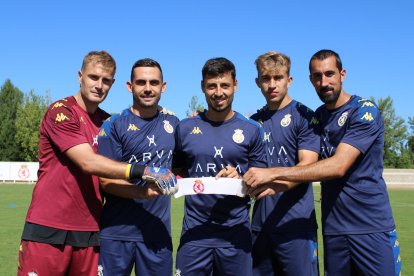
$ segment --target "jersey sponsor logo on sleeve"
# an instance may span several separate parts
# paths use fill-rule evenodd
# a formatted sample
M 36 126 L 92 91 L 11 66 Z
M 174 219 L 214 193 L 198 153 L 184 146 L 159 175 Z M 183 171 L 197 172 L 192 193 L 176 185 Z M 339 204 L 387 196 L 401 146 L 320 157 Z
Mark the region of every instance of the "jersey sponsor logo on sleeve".
M 172 126 L 168 120 L 165 120 L 163 121 L 164 125 L 164 129 L 166 132 L 170 134 L 173 133 L 174 130 Z
M 67 120 L 69 121 L 69 118 L 63 113 L 59 113 L 56 115 L 55 122 L 55 123 L 59 123 L 64 121 Z
M 129 124 L 127 131 L 137 131 L 140 129 L 134 124 Z
M 291 116 L 293 115 L 289 114 L 286 114 L 283 119 L 282 119 L 280 123 L 282 127 L 286 127 L 290 125 L 289 124 L 291 123 Z
M 104 129 L 103 128 L 99 131 L 98 135 L 102 137 L 103 136 L 107 136 L 107 135 Z
M 203 134 L 200 128 L 200 127 L 195 126 L 191 132 L 190 134 Z
M 313 125 L 319 125 L 319 122 L 317 118 L 316 117 L 312 117 L 310 124 Z
M 369 112 L 367 112 L 359 119 L 369 121 L 373 121 L 374 119 L 371 113 Z
M 363 103 L 362 108 L 367 107 L 375 107 L 375 105 L 371 102 L 367 101 Z
M 234 132 L 235 132 L 232 137 L 232 138 L 235 143 L 239 143 L 238 144 L 243 142 L 245 137 L 244 138 L 243 131 L 244 130 L 238 129 L 234 130 Z
M 348 116 L 348 112 L 346 112 L 342 113 L 342 114 L 338 120 L 338 124 L 339 126 L 343 126 L 344 125 L 346 121 Z
M 58 108 L 63 106 L 66 107 L 66 105 L 60 102 L 57 102 L 53 105 L 52 109 Z

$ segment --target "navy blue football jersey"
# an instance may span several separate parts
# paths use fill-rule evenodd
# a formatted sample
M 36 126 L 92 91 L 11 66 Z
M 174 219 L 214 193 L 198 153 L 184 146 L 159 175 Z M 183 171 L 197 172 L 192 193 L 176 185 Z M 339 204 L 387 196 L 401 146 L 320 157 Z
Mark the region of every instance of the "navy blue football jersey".
M 269 160 L 269 167 L 290 167 L 295 166 L 298 162 L 298 150 L 307 150 L 319 153 L 320 149 L 320 139 L 318 133 L 319 124 L 313 111 L 304 105 L 294 100 L 283 108 L 279 110 L 270 110 L 266 107 L 262 108 L 255 114 L 250 117 L 262 124 L 264 129 L 267 155 Z M 316 218 L 314 208 L 314 201 L 312 183 L 304 183 L 288 191 L 279 193 L 273 196 L 268 196 L 256 201 L 253 211 L 252 224 L 252 230 L 270 232 L 283 232 L 287 233 L 298 232 L 308 232 L 317 228 Z
M 99 145 L 98 153 L 118 161 L 158 167 L 164 167 L 171 168 L 173 151 L 175 146 L 174 132 L 179 121 L 177 117 L 160 111 L 154 118 L 142 118 L 132 113 L 129 108 L 119 114 L 111 116 L 109 120 L 105 121 L 99 133 L 98 141 Z M 154 242 L 170 240 L 170 196 L 159 196 L 152 200 L 140 199 L 126 199 L 109 194 L 105 194 L 105 201 L 101 223 L 101 230 L 100 235 L 101 239 Z M 133 184 L 144 186 L 148 184 L 143 181 L 137 181 Z
M 206 118 L 205 113 L 201 113 L 196 117 L 182 120 L 177 127 L 176 134 L 176 143 L 177 159 L 173 158 L 177 167 L 187 168 L 189 177 L 214 177 L 220 170 L 228 165 L 235 167 L 241 176 L 251 167 L 266 167 L 267 162 L 263 138 L 263 131 L 259 124 L 236 112 L 233 118 L 223 122 L 212 122 Z M 243 198 L 229 195 L 207 195 L 187 195 L 185 199 L 184 217 L 182 239 L 193 244 L 203 246 L 234 246 L 238 238 L 250 243 L 250 227 L 248 197 Z M 245 235 L 234 233 L 229 229 L 237 229 L 233 226 L 240 226 L 247 231 L 247 241 Z
M 382 176 L 383 165 L 384 124 L 379 108 L 372 102 L 354 95 L 346 104 L 334 110 L 327 110 L 325 105 L 318 108 L 316 112 L 322 126 L 321 141 L 321 159 L 329 158 L 335 154 L 337 146 L 341 143 L 349 144 L 359 150 L 361 154 L 343 178 L 322 182 L 322 223 L 324 235 L 351 234 L 359 234 L 392 231 L 395 227 L 385 182 Z

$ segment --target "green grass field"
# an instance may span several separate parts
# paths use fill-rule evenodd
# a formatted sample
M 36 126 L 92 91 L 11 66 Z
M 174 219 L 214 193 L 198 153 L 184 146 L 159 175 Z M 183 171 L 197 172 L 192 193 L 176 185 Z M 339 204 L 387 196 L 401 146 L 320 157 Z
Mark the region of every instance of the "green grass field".
M 11 275 L 16 275 L 18 251 L 21 233 L 24 222 L 24 218 L 30 201 L 33 185 L 19 184 L 2 184 L 0 187 L 0 250 L 0 275 L 4 276 Z M 401 246 L 401 254 L 403 262 L 403 275 L 414 275 L 414 190 L 400 189 L 391 189 L 389 193 L 397 228 L 399 239 Z M 172 199 L 172 234 L 174 249 L 177 249 L 182 224 L 183 206 L 183 198 L 178 199 Z M 323 271 L 323 252 L 321 243 L 322 239 L 319 232 L 319 250 L 321 271 Z M 318 218 L 320 218 L 320 203 L 316 200 L 315 205 Z M 315 198 L 319 199 L 319 187 L 315 187 Z

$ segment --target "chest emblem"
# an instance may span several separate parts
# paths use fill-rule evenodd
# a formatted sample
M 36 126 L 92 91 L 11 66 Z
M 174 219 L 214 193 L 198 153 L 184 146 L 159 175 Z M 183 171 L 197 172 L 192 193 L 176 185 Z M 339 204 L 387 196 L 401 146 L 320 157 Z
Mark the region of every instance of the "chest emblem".
M 287 127 L 291 122 L 291 116 L 293 115 L 289 114 L 286 114 L 283 119 L 282 119 L 280 123 L 282 127 Z
M 348 113 L 349 112 L 346 112 L 342 113 L 342 114 L 338 120 L 338 125 L 342 127 L 345 123 L 347 119 Z
M 243 132 L 244 131 L 240 129 L 236 129 L 234 134 L 233 134 L 232 138 L 235 143 L 239 143 L 238 144 L 243 142 L 245 137 L 244 138 Z
M 164 124 L 164 128 L 166 132 L 170 134 L 173 133 L 173 128 L 169 121 L 168 120 L 164 120 L 163 122 Z

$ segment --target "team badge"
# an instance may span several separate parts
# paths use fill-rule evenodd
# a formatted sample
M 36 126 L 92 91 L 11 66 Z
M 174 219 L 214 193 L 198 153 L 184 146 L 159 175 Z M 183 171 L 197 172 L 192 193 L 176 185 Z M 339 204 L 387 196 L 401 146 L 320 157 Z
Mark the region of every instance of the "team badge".
M 244 131 L 240 129 L 236 129 L 234 134 L 233 134 L 232 138 L 234 142 L 238 143 L 238 144 L 243 142 L 245 137 L 244 138 L 243 132 Z
M 194 192 L 198 194 L 199 193 L 203 193 L 205 189 L 205 187 L 201 180 L 200 179 L 196 179 L 194 182 L 193 188 Z
M 168 120 L 164 120 L 163 122 L 164 124 L 164 128 L 166 132 L 171 134 L 172 132 L 173 134 L 173 128 Z
M 282 119 L 280 123 L 282 127 L 287 127 L 291 122 L 291 116 L 293 115 L 289 114 L 286 114 L 283 119 Z
M 349 112 L 346 112 L 342 113 L 342 114 L 338 120 L 338 124 L 339 126 L 343 126 L 345 123 L 347 119 L 348 113 Z

